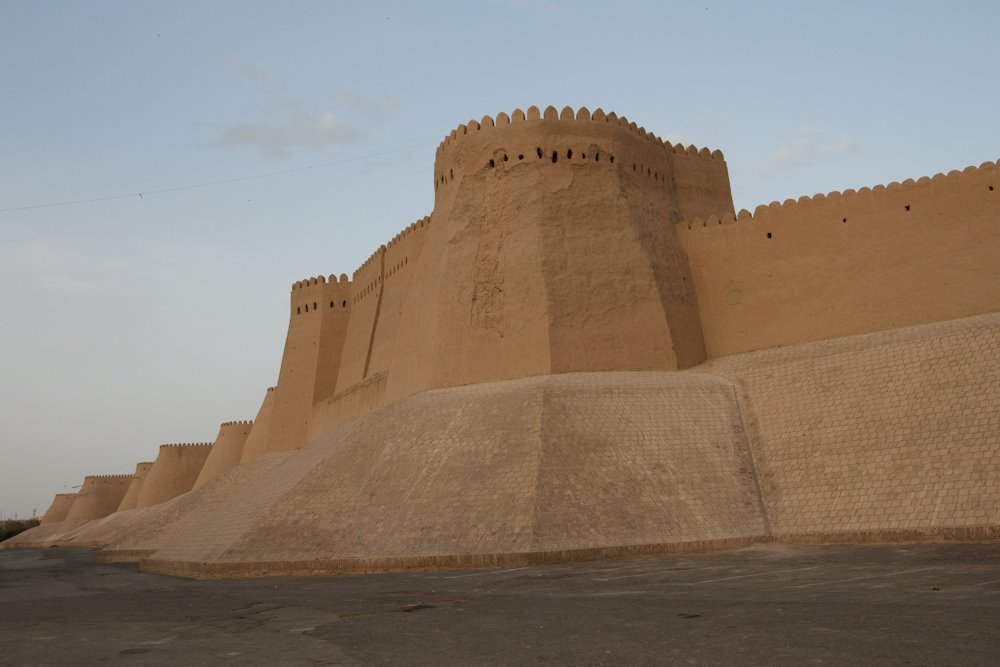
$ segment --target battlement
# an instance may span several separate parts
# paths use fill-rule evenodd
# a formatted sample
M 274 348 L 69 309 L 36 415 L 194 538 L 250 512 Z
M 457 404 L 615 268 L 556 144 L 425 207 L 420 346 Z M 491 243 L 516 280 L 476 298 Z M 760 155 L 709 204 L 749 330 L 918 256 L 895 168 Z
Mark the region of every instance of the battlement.
M 213 443 L 170 443 L 168 444 L 163 444 L 159 446 L 160 450 L 175 448 L 189 448 L 206 447 L 210 448 Z
M 224 422 L 219 426 L 224 427 L 233 426 L 248 425 L 252 425 L 254 421 L 250 420 L 244 420 L 240 421 L 230 421 Z
M 592 113 L 584 106 L 575 112 L 571 107 L 565 106 L 560 113 L 554 106 L 547 106 L 543 113 L 535 106 L 531 106 L 526 113 L 517 107 L 511 115 L 501 111 L 495 119 L 488 115 L 484 116 L 480 121 L 471 120 L 459 126 L 446 135 L 436 150 L 437 155 L 444 154 L 452 144 L 473 133 L 522 123 L 545 122 L 578 123 L 605 123 L 612 126 L 616 125 L 644 139 L 653 145 L 676 154 L 683 154 L 712 159 L 725 159 L 721 151 L 693 146 L 674 145 L 639 126 L 625 117 L 612 112 L 606 113 L 599 108 Z
M 448 216 L 444 215 L 461 189 L 457 184 L 470 177 L 469 188 L 479 188 L 489 182 L 503 187 L 508 202 L 537 190 L 537 171 L 566 184 L 581 177 L 591 182 L 587 189 L 593 192 L 598 182 L 604 180 L 614 189 L 621 181 L 642 191 L 640 197 L 657 199 L 672 220 L 678 220 L 678 214 L 667 209 L 677 207 L 681 218 L 705 214 L 732 206 L 727 166 L 721 151 L 694 146 L 674 145 L 624 117 L 598 109 L 592 113 L 585 107 L 575 111 L 568 106 L 560 113 L 551 105 L 543 112 L 531 106 L 526 113 L 517 108 L 510 117 L 505 113 L 460 125 L 442 141 L 436 154 L 433 178 L 435 190 L 435 217 L 447 222 Z
M 331 274 L 328 278 L 322 275 L 304 279 L 293 284 L 291 292 L 290 303 L 292 316 L 298 316 L 316 313 L 325 308 L 343 310 L 349 308 L 352 283 L 346 274 L 341 274 L 338 281 L 336 274 Z
M 382 244 L 365 260 L 363 261 L 353 273 L 353 279 L 357 280 L 358 276 L 366 269 L 372 265 L 386 250 L 386 245 Z
M 824 205 L 835 207 L 841 205 L 847 207 L 856 204 L 864 205 L 880 195 L 911 195 L 918 197 L 928 192 L 931 186 L 951 188 L 968 184 L 973 180 L 987 180 L 982 185 L 982 193 L 995 192 L 1000 185 L 1000 159 L 996 162 L 985 162 L 978 166 L 970 166 L 960 171 L 956 170 L 899 182 L 895 181 L 883 185 L 823 193 L 786 200 L 782 202 L 774 201 L 756 207 L 752 213 L 745 208 L 735 215 L 727 212 L 720 215 L 712 215 L 705 218 L 697 217 L 677 223 L 691 230 L 702 228 L 713 228 L 739 223 L 745 224 L 773 222 L 777 216 L 792 215 L 809 207 Z M 912 204 L 903 204 L 905 212 L 913 211 Z M 848 219 L 842 218 L 833 222 L 847 223 Z
M 84 481 L 90 480 L 97 481 L 101 481 L 121 479 L 130 478 L 134 476 L 131 474 L 110 474 L 108 475 L 95 475 L 85 476 Z
M 337 274 L 330 274 L 329 277 L 322 275 L 306 278 L 292 284 L 292 291 L 323 284 L 328 284 L 346 283 L 350 282 L 347 274 L 341 274 L 338 281 Z
M 385 244 L 386 250 L 390 249 L 397 244 L 405 240 L 411 234 L 415 231 L 431 223 L 431 216 L 426 216 L 410 224 L 398 233 L 389 241 Z

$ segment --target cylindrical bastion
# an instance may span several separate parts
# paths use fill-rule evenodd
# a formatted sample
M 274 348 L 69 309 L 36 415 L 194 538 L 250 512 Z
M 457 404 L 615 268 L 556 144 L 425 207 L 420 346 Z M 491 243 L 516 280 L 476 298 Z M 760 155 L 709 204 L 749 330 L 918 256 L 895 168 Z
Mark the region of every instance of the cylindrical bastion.
M 160 446 L 157 458 L 142 484 L 136 504 L 137 508 L 148 507 L 162 503 L 191 490 L 212 448 L 211 443 L 169 444 Z
M 253 421 L 231 421 L 222 424 L 216 439 L 208 456 L 192 488 L 197 489 L 227 470 L 239 464 L 244 445 L 253 427 Z
M 41 524 L 47 524 L 56 523 L 64 520 L 69 513 L 72 506 L 77 497 L 77 493 L 62 493 L 55 495 L 53 501 L 41 519 Z
M 64 530 L 79 526 L 90 521 L 104 517 L 115 512 L 119 506 L 132 480 L 133 475 L 105 475 L 101 476 L 87 476 L 70 509 L 62 524 Z
M 140 490 L 147 474 L 154 464 L 153 462 L 139 462 L 136 466 L 135 472 L 132 478 L 130 485 L 117 510 L 120 512 L 136 508 L 137 503 Z

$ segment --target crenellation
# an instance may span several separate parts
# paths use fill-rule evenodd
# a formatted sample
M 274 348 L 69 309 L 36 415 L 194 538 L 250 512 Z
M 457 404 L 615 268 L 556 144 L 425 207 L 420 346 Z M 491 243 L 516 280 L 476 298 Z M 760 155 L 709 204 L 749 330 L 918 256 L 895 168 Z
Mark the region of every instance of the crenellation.
M 955 187 L 968 183 L 969 178 L 980 180 L 984 174 L 997 168 L 999 162 L 985 162 L 978 166 L 969 166 L 961 170 L 950 170 L 947 174 L 939 172 L 930 177 L 908 178 L 901 182 L 893 181 L 889 183 L 855 189 L 851 188 L 827 193 L 817 193 L 811 196 L 805 195 L 795 199 L 788 198 L 783 202 L 773 201 L 768 204 L 757 205 L 752 214 L 745 209 L 741 210 L 738 219 L 742 222 L 759 222 L 763 220 L 769 220 L 771 216 L 784 214 L 799 207 L 828 203 L 847 206 L 858 201 L 889 194 L 894 194 L 904 191 L 914 194 L 920 194 L 922 188 L 935 187 Z M 688 220 L 679 220 L 678 224 L 689 229 L 706 226 L 699 217 Z

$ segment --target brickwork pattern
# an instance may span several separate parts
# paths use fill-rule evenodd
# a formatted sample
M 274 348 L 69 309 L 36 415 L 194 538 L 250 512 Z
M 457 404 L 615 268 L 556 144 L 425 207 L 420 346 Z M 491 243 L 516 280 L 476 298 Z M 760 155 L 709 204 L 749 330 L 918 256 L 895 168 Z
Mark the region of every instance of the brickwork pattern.
M 606 373 L 559 375 L 425 392 L 327 433 L 184 531 L 184 540 L 174 540 L 151 557 L 159 571 L 181 571 L 186 563 L 270 563 L 272 568 L 309 568 L 320 562 L 381 559 L 432 563 L 464 558 L 479 563 L 490 554 L 567 553 L 574 550 L 629 549 L 643 545 L 736 540 L 741 544 L 762 532 L 763 526 L 732 386 L 723 380 L 695 374 Z
M 741 406 L 754 442 L 754 451 L 770 521 L 775 536 L 791 535 L 905 531 L 914 532 L 1000 524 L 1000 313 L 907 329 L 722 358 L 699 367 L 734 379 L 740 387 Z

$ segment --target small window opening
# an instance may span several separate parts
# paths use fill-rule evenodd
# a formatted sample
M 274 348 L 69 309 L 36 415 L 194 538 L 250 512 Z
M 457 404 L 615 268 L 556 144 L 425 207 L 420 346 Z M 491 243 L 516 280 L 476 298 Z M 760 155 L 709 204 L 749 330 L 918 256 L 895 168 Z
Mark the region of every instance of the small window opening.
M 613 155 L 609 158 L 611 164 L 613 164 L 615 160 L 615 159 Z
M 489 168 L 493 168 L 495 167 L 495 163 L 494 159 L 490 159 L 488 163 Z
M 911 206 L 909 205 L 905 205 L 905 209 L 906 211 L 910 211 L 911 210 Z
M 632 166 L 634 172 L 635 170 L 636 172 L 636 165 L 634 162 Z
M 508 155 L 506 154 L 504 154 L 502 159 L 503 159 L 504 162 L 508 161 Z
M 586 159 L 586 154 L 584 153 L 581 154 L 581 159 Z
M 595 155 L 595 161 L 599 161 L 600 159 L 600 155 L 601 154 L 597 153 Z
M 335 303 L 336 302 L 332 301 L 330 303 L 330 308 L 335 308 Z
M 301 314 L 301 307 L 297 307 L 297 314 Z
M 767 232 L 767 238 L 770 239 L 772 238 L 772 234 L 771 232 Z
M 450 169 L 449 172 L 449 179 L 453 180 L 454 178 L 454 174 L 453 169 Z
M 309 307 L 307 303 L 305 306 L 305 312 L 308 313 L 309 311 Z
M 551 158 L 552 163 L 556 163 L 558 160 L 558 152 L 553 150 Z
M 541 148 L 539 147 L 536 148 L 537 157 L 540 159 L 543 157 L 543 152 Z
M 313 304 L 313 310 L 317 310 L 318 308 L 317 304 L 315 301 Z
M 994 191 L 994 186 L 991 185 L 987 187 L 989 191 Z
M 847 222 L 847 218 L 846 217 L 842 219 L 842 222 L 845 223 Z
M 571 149 L 568 149 L 567 152 L 567 159 L 572 159 L 572 156 L 573 154 Z
M 523 154 L 519 154 L 518 156 L 518 160 L 522 160 L 524 159 L 524 155 Z
M 343 300 L 342 305 L 342 307 L 346 307 L 347 305 L 347 301 L 345 300 Z

